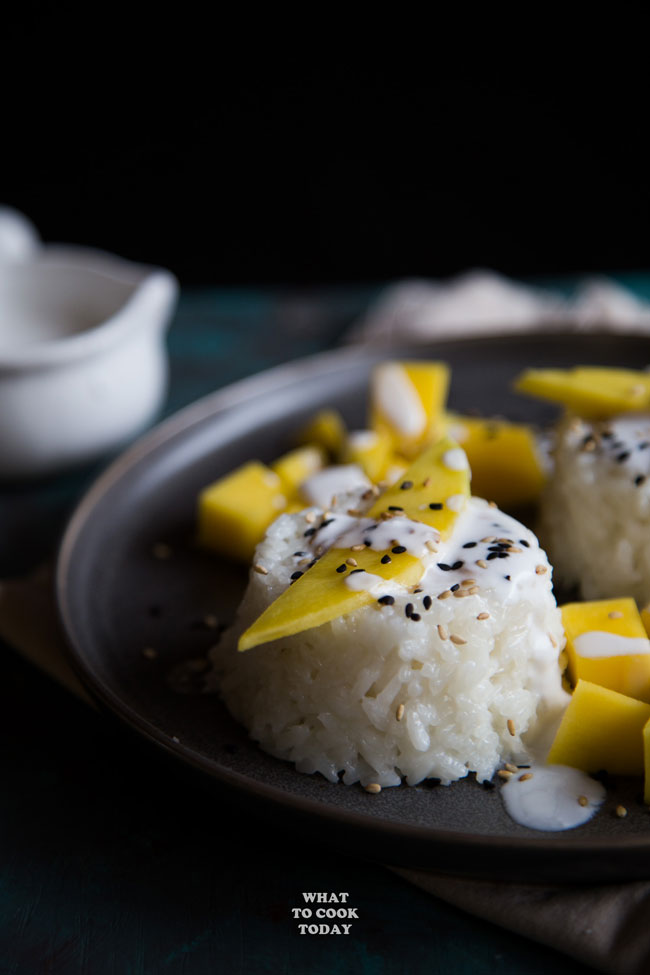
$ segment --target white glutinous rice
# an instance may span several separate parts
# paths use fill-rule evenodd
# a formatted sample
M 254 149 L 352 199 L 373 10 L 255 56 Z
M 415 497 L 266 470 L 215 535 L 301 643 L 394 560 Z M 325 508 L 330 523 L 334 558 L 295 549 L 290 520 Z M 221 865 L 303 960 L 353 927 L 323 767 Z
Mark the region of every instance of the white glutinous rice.
M 583 598 L 592 599 L 632 596 L 642 605 L 650 600 L 650 415 L 627 414 L 605 422 L 591 422 L 575 419 L 564 421 L 558 432 L 555 453 L 555 472 L 542 498 L 539 532 L 555 568 L 557 582 L 564 589 L 578 588 Z
M 254 561 L 267 568 L 267 575 L 253 572 L 234 627 L 212 654 L 220 692 L 229 710 L 266 752 L 291 762 L 304 773 L 319 772 L 330 781 L 395 786 L 405 779 L 411 786 L 430 776 L 448 784 L 474 771 L 480 782 L 491 777 L 502 762 L 524 756 L 526 740 L 542 719 L 566 705 L 557 658 L 564 642 L 561 618 L 551 590 L 551 568 L 532 531 L 480 499 L 471 498 L 459 516 L 452 538 L 427 553 L 425 575 L 414 592 L 389 581 L 373 592 L 373 603 L 318 627 L 241 653 L 236 650 L 237 638 L 288 585 L 292 574 L 327 540 L 328 545 L 351 524 L 347 508 L 368 509 L 359 491 L 341 498 L 321 530 L 322 510 L 280 515 L 258 547 Z M 392 605 L 378 603 L 382 592 L 395 598 Z

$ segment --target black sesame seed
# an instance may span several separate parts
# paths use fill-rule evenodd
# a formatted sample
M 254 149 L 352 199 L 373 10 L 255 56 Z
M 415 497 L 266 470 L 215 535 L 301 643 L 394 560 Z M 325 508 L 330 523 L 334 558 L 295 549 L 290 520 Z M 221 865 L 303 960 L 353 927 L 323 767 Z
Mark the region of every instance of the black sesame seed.
M 451 566 L 445 563 L 438 563 L 438 568 L 439 568 L 443 571 L 451 571 Z
M 298 557 L 305 556 L 306 554 L 306 552 L 302 551 L 297 551 L 293 553 L 294 557 Z
M 420 593 L 423 591 L 421 588 L 417 588 L 413 590 L 414 595 L 415 594 Z
M 407 617 L 411 617 L 412 613 L 413 613 L 414 607 L 412 603 L 407 603 L 405 607 L 405 614 Z
M 450 587 L 450 591 L 453 592 L 459 590 L 460 586 L 460 584 L 458 583 Z
M 417 613 L 411 613 L 410 617 L 411 621 L 420 621 L 421 619 L 421 615 Z
M 582 445 L 585 446 L 590 443 L 595 442 L 595 437 L 590 433 L 584 437 L 582 441 Z
M 407 490 L 412 488 L 413 486 L 413 482 L 409 480 L 403 482 L 400 486 L 401 490 Z
M 530 546 L 529 542 L 523 539 L 519 539 L 519 544 L 523 545 L 524 547 L 529 548 Z
M 507 581 L 511 581 L 511 576 L 509 575 L 505 575 L 504 577 Z
M 422 600 L 424 608 L 428 611 L 430 609 L 432 604 L 432 600 L 431 596 L 427 595 L 425 595 Z
M 605 439 L 610 439 L 613 437 L 613 433 L 610 431 L 601 431 L 600 436 Z
M 322 528 L 326 527 L 336 520 L 334 518 L 330 518 L 325 520 L 324 520 L 318 528 Z
M 639 475 L 634 479 L 634 483 L 637 487 L 641 485 L 645 482 L 646 478 L 644 475 Z
M 616 461 L 620 463 L 624 462 L 628 459 L 630 455 L 629 451 L 624 451 L 616 456 Z
M 386 595 L 381 597 L 377 600 L 379 604 L 386 605 L 393 605 L 395 601 L 394 597 L 390 595 Z
M 442 510 L 444 504 L 440 503 L 430 503 L 428 507 L 432 510 Z
M 339 565 L 336 570 L 337 573 L 342 573 L 346 571 L 346 566 L 344 562 L 343 564 Z
M 500 553 L 495 551 L 491 551 L 487 556 L 487 561 L 489 561 L 495 559 L 499 557 Z
M 650 442 L 648 441 L 644 441 L 640 443 L 639 443 L 637 447 L 638 450 L 642 450 L 646 449 L 650 446 Z
M 382 564 L 390 564 L 392 561 L 389 555 L 384 555 L 380 560 Z
M 372 543 L 370 539 L 364 539 L 363 542 L 366 547 L 371 547 Z
M 393 554 L 401 554 L 405 552 L 406 552 L 406 547 L 401 545 L 394 546 L 391 550 Z
M 452 570 L 457 570 L 461 568 L 463 566 L 464 562 L 461 560 L 457 560 L 452 566 Z
M 487 790 L 487 791 L 495 789 L 495 783 L 491 781 L 487 780 L 485 780 L 482 784 L 483 789 Z
M 356 569 L 351 570 L 350 575 L 363 572 L 366 570 L 360 568 L 356 568 Z
M 462 546 L 465 549 L 469 549 L 475 547 L 476 547 L 477 543 L 473 541 L 466 543 Z
M 318 558 L 315 558 L 309 563 L 308 568 L 312 568 L 318 561 Z
M 366 531 L 372 531 L 376 530 L 379 526 L 379 523 L 375 523 L 367 528 Z
M 394 505 L 387 506 L 389 511 L 403 511 L 404 509 L 403 507 Z
M 303 575 L 303 571 L 297 570 L 290 576 L 291 580 L 294 581 L 301 577 Z
M 308 529 L 303 533 L 305 538 L 306 537 L 313 536 L 316 532 L 317 529 L 314 527 L 312 527 Z
M 501 551 L 497 553 L 494 553 L 498 556 L 497 557 L 502 559 L 505 558 L 509 557 L 509 553 L 506 551 Z

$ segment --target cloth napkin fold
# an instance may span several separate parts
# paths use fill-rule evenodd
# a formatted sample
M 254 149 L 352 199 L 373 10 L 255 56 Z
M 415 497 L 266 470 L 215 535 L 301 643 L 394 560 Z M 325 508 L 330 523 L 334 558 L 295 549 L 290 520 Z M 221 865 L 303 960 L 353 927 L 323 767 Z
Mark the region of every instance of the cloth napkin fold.
M 438 337 L 515 332 L 540 328 L 585 331 L 595 328 L 650 333 L 650 306 L 614 282 L 603 278 L 583 281 L 569 300 L 558 293 L 524 287 L 492 273 L 475 270 L 445 285 L 424 281 L 406 281 L 387 289 L 359 323 L 346 336 L 351 343 L 427 340 Z M 523 885 L 452 878 L 431 872 L 399 869 L 394 872 L 430 893 L 470 913 L 552 947 L 610 975 L 646 975 L 650 970 L 650 882 L 595 886 L 561 886 Z M 67 663 L 62 636 L 54 608 L 51 571 L 43 569 L 28 579 L 0 583 L 0 636 L 40 668 L 92 706 L 91 701 Z

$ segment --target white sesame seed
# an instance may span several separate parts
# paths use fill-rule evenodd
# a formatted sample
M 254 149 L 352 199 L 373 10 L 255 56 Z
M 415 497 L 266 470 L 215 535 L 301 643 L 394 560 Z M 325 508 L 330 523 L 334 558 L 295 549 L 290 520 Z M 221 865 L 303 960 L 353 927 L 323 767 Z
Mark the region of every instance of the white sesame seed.
M 628 812 L 627 808 L 621 804 L 616 807 L 615 813 L 618 818 L 623 818 L 627 816 Z
M 455 634 L 451 634 L 449 638 L 454 645 L 464 645 L 468 642 L 465 639 Z
M 546 573 L 547 571 L 547 567 L 543 565 L 540 564 L 536 566 L 535 570 L 536 574 L 540 575 Z
M 608 613 L 608 618 L 613 619 L 618 619 L 623 618 L 624 614 L 620 611 L 612 611 Z
M 403 717 L 405 709 L 405 708 L 404 704 L 400 704 L 397 709 L 396 714 L 396 719 L 397 721 L 401 721 Z
M 256 563 L 253 567 L 254 571 L 259 574 L 265 575 L 268 574 L 268 569 L 267 569 L 262 565 L 260 563 Z
M 449 639 L 449 634 L 447 628 L 442 624 L 437 624 L 437 631 L 440 639 L 445 640 Z
M 486 619 L 490 618 L 490 614 L 484 611 L 477 615 L 477 620 L 486 620 Z
M 381 785 L 378 783 L 370 783 L 365 786 L 365 792 L 372 794 L 377 794 L 381 792 Z
M 511 718 L 507 720 L 507 728 L 510 735 L 514 737 L 516 733 L 514 721 Z

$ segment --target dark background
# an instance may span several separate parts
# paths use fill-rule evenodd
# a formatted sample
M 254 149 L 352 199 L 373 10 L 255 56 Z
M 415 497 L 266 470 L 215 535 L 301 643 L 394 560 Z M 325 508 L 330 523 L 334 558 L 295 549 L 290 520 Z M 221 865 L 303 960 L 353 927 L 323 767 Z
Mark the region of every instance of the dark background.
M 469 70 L 465 61 L 446 72 L 420 71 L 417 78 L 394 69 L 365 72 L 333 66 L 287 70 L 285 64 L 247 63 L 245 70 L 223 70 L 199 81 L 183 73 L 168 52 L 163 70 L 153 69 L 128 91 L 98 82 L 98 73 L 119 74 L 119 51 L 69 83 L 60 76 L 66 60 L 49 52 L 50 66 L 29 104 L 8 99 L 4 111 L 16 135 L 8 140 L 1 168 L 0 198 L 31 216 L 44 238 L 92 245 L 173 269 L 185 284 L 302 284 L 382 281 L 402 275 L 446 276 L 476 265 L 518 275 L 648 268 L 648 176 L 643 79 L 599 64 L 560 77 L 551 50 L 540 72 Z M 41 25 L 40 44 L 47 35 L 47 22 Z

